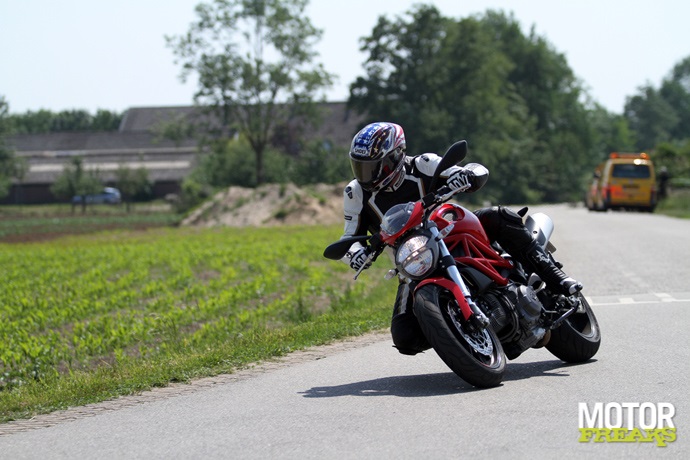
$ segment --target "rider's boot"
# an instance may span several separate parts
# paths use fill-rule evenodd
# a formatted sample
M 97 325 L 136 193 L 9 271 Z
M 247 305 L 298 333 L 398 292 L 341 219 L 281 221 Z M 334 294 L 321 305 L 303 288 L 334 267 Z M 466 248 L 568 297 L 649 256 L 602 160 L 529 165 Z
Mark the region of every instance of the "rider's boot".
M 534 270 L 550 289 L 561 294 L 568 296 L 575 294 L 584 288 L 581 283 L 568 276 L 558 267 L 540 244 L 534 239 L 530 244 L 523 248 L 520 252 L 529 263 Z
M 516 212 L 506 207 L 498 206 L 491 208 L 486 208 L 476 211 L 476 213 L 489 236 L 499 243 L 504 250 L 529 270 L 535 272 L 547 285 L 554 292 L 568 296 L 575 294 L 582 289 L 582 284 L 567 276 L 556 264 L 551 257 L 534 238 L 523 222 L 523 216 L 528 212 L 526 208 Z

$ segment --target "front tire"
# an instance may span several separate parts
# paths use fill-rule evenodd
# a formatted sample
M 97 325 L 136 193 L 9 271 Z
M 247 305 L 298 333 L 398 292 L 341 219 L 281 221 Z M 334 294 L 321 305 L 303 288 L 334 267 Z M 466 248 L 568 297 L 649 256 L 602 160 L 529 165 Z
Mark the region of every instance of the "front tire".
M 506 359 L 501 344 L 491 327 L 476 331 L 465 322 L 452 294 L 436 285 L 426 285 L 417 290 L 414 299 L 414 312 L 427 339 L 439 356 L 451 370 L 468 383 L 481 388 L 497 387 L 501 382 L 505 371 Z
M 581 313 L 575 313 L 569 317 L 557 328 L 551 331 L 551 337 L 546 347 L 553 355 L 562 360 L 569 363 L 579 363 L 587 361 L 595 355 L 600 347 L 601 337 L 600 329 L 595 315 L 585 297 L 580 292 L 579 297 L 585 311 Z

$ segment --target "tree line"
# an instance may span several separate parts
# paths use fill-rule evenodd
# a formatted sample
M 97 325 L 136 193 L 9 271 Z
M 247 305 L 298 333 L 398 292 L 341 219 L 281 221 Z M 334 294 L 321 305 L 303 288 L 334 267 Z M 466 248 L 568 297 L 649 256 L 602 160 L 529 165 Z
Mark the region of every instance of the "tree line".
M 648 84 L 628 98 L 622 114 L 611 113 L 590 98 L 563 55 L 533 29 L 525 33 L 512 14 L 489 10 L 484 13 L 459 19 L 446 17 L 433 5 L 417 4 L 400 17 L 381 16 L 369 35 L 359 40 L 366 57 L 361 74 L 350 86 L 349 107 L 367 116 L 367 121 L 386 120 L 402 124 L 407 136 L 409 154 L 440 152 L 457 139 L 469 140 L 471 161 L 481 162 L 491 170 L 491 178 L 480 199 L 496 202 L 555 202 L 579 200 L 594 167 L 613 151 L 646 151 L 675 176 L 690 176 L 690 56 L 677 64 L 657 89 Z M 332 182 L 350 179 L 346 150 L 322 141 L 307 141 L 304 134 L 320 121 L 316 104 L 335 77 L 324 70 L 312 48 L 323 32 L 313 27 L 304 13 L 308 0 L 218 0 L 199 4 L 195 10 L 197 18 L 185 35 L 166 37 L 184 79 L 196 73 L 199 87 L 193 101 L 213 119 L 212 125 L 189 127 L 175 126 L 173 132 L 196 133 L 205 154 L 183 187 L 192 204 L 217 188 L 233 185 L 254 186 L 263 182 Z
M 44 109 L 36 111 L 28 111 L 22 114 L 7 115 L 6 125 L 15 134 L 40 134 L 60 132 L 83 132 L 106 131 L 118 131 L 123 114 L 108 110 L 98 109 L 94 115 L 85 110 L 66 110 L 55 112 Z

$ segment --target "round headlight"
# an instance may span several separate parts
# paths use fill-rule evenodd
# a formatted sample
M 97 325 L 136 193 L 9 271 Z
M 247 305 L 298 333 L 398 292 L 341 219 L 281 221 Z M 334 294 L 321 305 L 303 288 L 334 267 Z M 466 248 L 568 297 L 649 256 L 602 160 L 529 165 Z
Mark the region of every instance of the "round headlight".
M 396 253 L 396 264 L 403 275 L 413 279 L 418 279 L 422 278 L 435 268 L 437 258 L 436 255 L 436 246 L 428 244 L 430 238 L 425 235 L 415 235 L 401 244 Z

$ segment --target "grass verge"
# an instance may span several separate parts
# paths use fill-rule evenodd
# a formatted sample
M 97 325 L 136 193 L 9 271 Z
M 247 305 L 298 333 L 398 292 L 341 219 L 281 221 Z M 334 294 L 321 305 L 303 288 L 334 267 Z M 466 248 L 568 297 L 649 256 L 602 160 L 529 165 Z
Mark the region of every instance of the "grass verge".
M 656 208 L 656 212 L 662 214 L 685 219 L 690 218 L 690 189 L 679 189 L 681 190 L 676 190 L 667 198 L 661 201 Z

